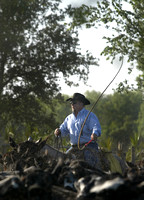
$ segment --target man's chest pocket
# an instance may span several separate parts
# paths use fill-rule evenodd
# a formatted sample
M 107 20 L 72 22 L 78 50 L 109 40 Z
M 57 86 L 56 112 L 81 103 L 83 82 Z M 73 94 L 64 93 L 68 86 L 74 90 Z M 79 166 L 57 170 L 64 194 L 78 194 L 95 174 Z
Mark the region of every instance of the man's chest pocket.
M 82 123 L 81 128 L 83 127 L 83 131 L 81 132 L 86 133 L 90 131 L 87 123 L 86 124 L 85 122 L 84 127 Z

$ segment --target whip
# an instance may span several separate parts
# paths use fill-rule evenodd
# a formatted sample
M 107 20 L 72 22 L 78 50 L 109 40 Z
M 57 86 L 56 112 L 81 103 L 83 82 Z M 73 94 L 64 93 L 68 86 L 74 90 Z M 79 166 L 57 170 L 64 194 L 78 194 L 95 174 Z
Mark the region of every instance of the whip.
M 120 66 L 115 76 L 114 77 L 103 91 L 98 97 L 97 99 L 88 113 L 85 119 L 81 128 L 78 140 L 78 148 L 79 150 L 83 150 L 89 143 L 93 141 L 94 140 L 91 140 L 82 147 L 80 149 L 80 139 L 82 132 L 84 126 L 88 117 L 94 108 L 95 106 L 103 95 L 107 89 L 111 84 L 117 76 L 119 73 L 123 65 L 123 58 L 122 56 L 122 61 Z

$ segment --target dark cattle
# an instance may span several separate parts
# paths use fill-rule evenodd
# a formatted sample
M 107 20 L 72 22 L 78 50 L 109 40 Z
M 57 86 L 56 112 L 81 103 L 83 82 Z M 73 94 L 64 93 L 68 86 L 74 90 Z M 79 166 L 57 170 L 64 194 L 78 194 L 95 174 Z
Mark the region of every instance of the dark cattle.
M 68 157 L 62 153 L 47 145 L 46 144 L 46 140 L 42 141 L 43 140 L 37 141 L 39 142 L 28 141 L 18 144 L 14 143 L 10 138 L 10 143 L 13 149 L 13 150 L 2 157 L 1 161 L 4 165 L 7 170 L 0 173 L 0 200 L 6 200 L 10 199 L 15 200 L 20 200 L 29 199 L 34 200 L 38 199 L 67 200 L 75 199 L 80 200 L 90 200 L 92 199 L 97 200 L 112 199 L 110 200 L 116 199 L 118 200 L 124 198 L 136 200 L 144 199 L 144 169 L 141 163 L 141 168 L 138 166 L 129 164 L 129 168 L 124 173 L 105 171 L 100 170 L 91 166 L 83 160 L 78 159 L 72 159 Z M 50 152 L 57 156 L 57 159 L 49 155 Z M 43 155 L 44 152 L 47 155 Z

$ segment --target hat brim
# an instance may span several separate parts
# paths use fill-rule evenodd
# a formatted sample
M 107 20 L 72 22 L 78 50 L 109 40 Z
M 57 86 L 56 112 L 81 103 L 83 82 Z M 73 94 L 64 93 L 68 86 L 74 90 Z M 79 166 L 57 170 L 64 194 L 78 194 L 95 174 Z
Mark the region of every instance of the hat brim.
M 90 103 L 91 102 L 87 99 L 86 98 L 81 100 L 82 99 L 77 98 L 79 99 L 75 98 L 69 98 L 65 101 L 72 101 L 70 102 L 79 101 L 84 103 L 84 105 L 89 105 Z

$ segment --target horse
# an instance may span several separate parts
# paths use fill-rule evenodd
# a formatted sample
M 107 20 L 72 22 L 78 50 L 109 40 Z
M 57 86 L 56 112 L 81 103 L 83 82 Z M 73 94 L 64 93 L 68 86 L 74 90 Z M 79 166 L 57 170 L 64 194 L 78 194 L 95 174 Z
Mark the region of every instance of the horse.
M 47 167 L 45 166 L 44 165 L 45 161 L 51 160 L 55 160 L 56 161 L 60 159 L 64 161 L 67 160 L 74 160 L 78 159 L 80 160 L 84 160 L 84 159 L 83 155 L 85 150 L 89 151 L 98 158 L 98 161 L 95 166 L 91 166 L 93 167 L 100 170 L 110 172 L 117 172 L 123 174 L 126 170 L 128 167 L 126 163 L 119 157 L 115 154 L 111 152 L 102 151 L 100 148 L 98 152 L 95 151 L 91 152 L 92 151 L 88 146 L 83 149 L 84 150 L 80 150 L 77 148 L 71 148 L 71 150 L 67 152 L 63 152 L 47 144 L 48 137 L 44 140 L 41 139 L 35 142 L 30 140 L 31 141 L 27 141 L 17 144 L 10 136 L 9 139 L 9 143 L 13 150 L 7 153 L 2 157 L 1 161 L 2 165 L 3 163 L 4 169 L 15 170 L 19 167 L 20 169 L 32 166 Z

